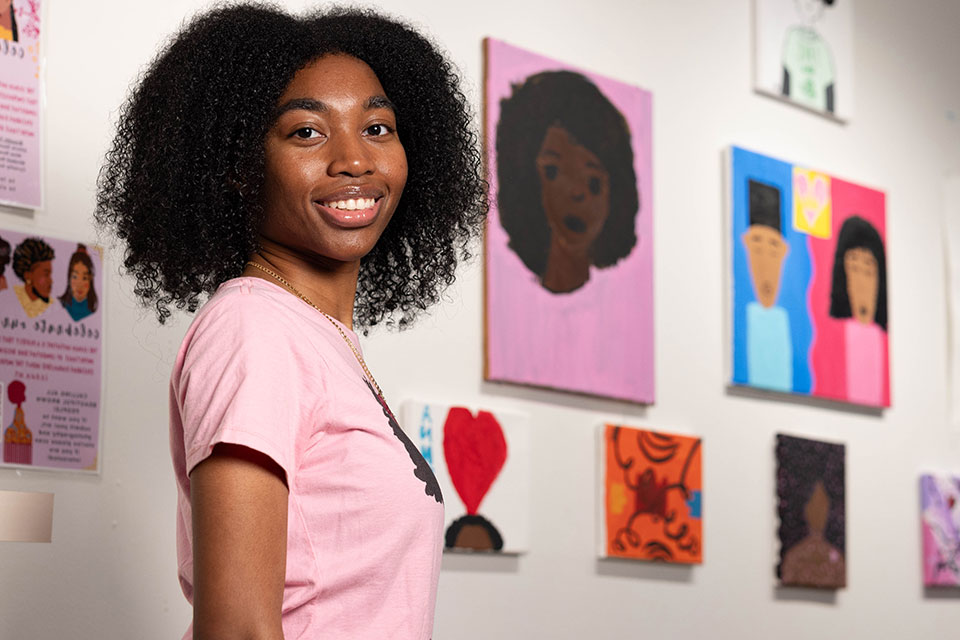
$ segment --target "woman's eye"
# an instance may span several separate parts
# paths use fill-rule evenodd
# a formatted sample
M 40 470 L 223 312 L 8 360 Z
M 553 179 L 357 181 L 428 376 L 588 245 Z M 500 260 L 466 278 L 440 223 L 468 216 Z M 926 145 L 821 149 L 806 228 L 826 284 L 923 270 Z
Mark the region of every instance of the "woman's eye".
M 314 129 L 310 127 L 303 127 L 295 131 L 293 135 L 301 139 L 309 139 L 314 138 L 319 136 L 319 132 Z
M 588 185 L 590 192 L 594 195 L 598 195 L 601 190 L 601 180 L 597 177 L 591 177 L 589 180 Z
M 558 167 L 555 165 L 546 165 L 544 168 L 544 172 L 547 179 L 551 181 L 555 180 L 558 175 Z
M 387 135 L 392 132 L 391 128 L 384 124 L 373 124 L 366 129 L 367 134 L 374 137 L 378 137 Z

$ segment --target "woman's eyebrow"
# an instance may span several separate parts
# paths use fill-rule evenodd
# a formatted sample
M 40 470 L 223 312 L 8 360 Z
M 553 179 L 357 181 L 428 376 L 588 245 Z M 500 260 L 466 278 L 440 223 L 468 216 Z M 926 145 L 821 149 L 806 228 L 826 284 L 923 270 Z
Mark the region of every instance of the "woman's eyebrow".
M 322 113 L 329 111 L 329 107 L 324 102 L 306 98 L 294 98 L 282 104 L 275 110 L 274 119 L 278 118 L 283 114 L 292 110 L 301 110 L 312 111 Z
M 364 105 L 365 110 L 378 109 L 387 109 L 396 113 L 395 105 L 384 95 L 377 95 L 369 98 Z

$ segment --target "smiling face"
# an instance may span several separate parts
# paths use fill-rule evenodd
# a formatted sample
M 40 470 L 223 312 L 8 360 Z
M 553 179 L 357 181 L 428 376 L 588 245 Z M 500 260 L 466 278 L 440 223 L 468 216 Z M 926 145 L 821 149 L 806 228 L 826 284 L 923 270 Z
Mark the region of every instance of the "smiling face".
M 24 272 L 24 280 L 28 297 L 34 299 L 38 296 L 44 299 L 48 299 L 50 295 L 52 287 L 52 260 L 47 260 L 34 263 L 28 271 Z
M 775 229 L 769 226 L 761 224 L 753 224 L 748 227 L 742 238 L 748 254 L 751 272 L 757 300 L 766 308 L 772 307 L 776 302 L 780 284 L 783 261 L 788 251 L 788 246 L 780 233 Z
M 72 296 L 75 301 L 80 302 L 84 301 L 88 296 L 90 288 L 90 271 L 85 265 L 80 262 L 75 262 L 70 270 L 70 277 L 69 284 Z
M 356 262 L 373 248 L 398 205 L 407 175 L 406 156 L 397 133 L 396 114 L 377 77 L 367 64 L 348 55 L 327 55 L 297 72 L 279 101 L 277 119 L 265 138 L 264 220 L 260 230 L 262 237 L 312 262 Z
M 847 290 L 850 303 L 851 314 L 859 322 L 865 324 L 873 323 L 876 317 L 877 300 L 879 288 L 879 278 L 878 263 L 872 252 L 865 248 L 853 248 L 846 251 L 843 258 L 843 262 L 847 283 Z
M 601 231 L 610 211 L 610 196 L 609 173 L 595 154 L 576 142 L 563 126 L 554 125 L 548 128 L 536 160 L 540 183 L 542 206 L 554 237 L 568 253 L 586 254 Z

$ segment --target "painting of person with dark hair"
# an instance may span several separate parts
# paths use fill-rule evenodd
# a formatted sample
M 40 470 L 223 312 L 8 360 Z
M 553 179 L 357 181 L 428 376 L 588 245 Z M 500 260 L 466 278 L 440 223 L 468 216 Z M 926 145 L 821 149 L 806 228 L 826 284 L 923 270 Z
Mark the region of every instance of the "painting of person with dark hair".
M 791 391 L 793 382 L 790 324 L 787 312 L 776 304 L 780 288 L 784 260 L 790 248 L 782 235 L 781 194 L 775 186 L 749 179 L 749 226 L 741 238 L 747 252 L 756 300 L 747 304 L 747 354 L 749 383 L 758 387 L 782 391 Z
M 0 0 L 0 39 L 16 42 L 19 42 L 19 36 L 13 0 Z
M 6 278 L 6 266 L 11 262 L 11 247 L 9 243 L 0 236 L 0 292 L 8 288 L 8 284 Z
M 884 361 L 884 347 L 886 343 L 887 314 L 886 261 L 883 241 L 878 231 L 870 222 L 859 216 L 852 216 L 844 221 L 838 237 L 832 273 L 832 287 L 830 295 L 830 316 L 844 321 L 846 352 L 846 378 L 848 399 L 858 403 L 878 405 L 882 402 L 886 369 Z
M 639 205 L 629 129 L 623 116 L 593 83 L 581 74 L 569 71 L 548 71 L 532 75 L 515 87 L 511 96 L 501 101 L 501 114 L 496 136 L 498 183 L 497 201 L 501 223 L 510 237 L 509 245 L 549 292 L 560 293 L 576 291 L 590 279 L 590 267 L 608 268 L 627 256 L 636 244 L 635 223 Z
M 738 147 L 730 147 L 730 192 L 731 323 L 731 384 L 804 395 L 874 407 L 890 407 L 889 344 L 886 260 L 886 210 L 885 193 L 808 167 L 787 162 Z
M 777 574 L 782 585 L 834 589 L 846 587 L 845 490 L 845 445 L 778 434 L 776 448 L 778 513 L 780 521 L 778 532 L 781 548 Z
M 98 299 L 94 285 L 94 265 L 85 245 L 78 244 L 77 249 L 71 256 L 68 267 L 68 282 L 65 290 L 59 299 L 64 308 L 74 321 L 79 321 L 97 311 Z
M 651 95 L 643 90 L 492 39 L 485 40 L 486 82 L 486 138 L 492 206 L 486 234 L 486 378 L 647 403 L 653 400 Z
M 15 249 L 13 255 L 13 268 L 15 275 L 24 283 L 13 288 L 18 300 L 29 318 L 37 317 L 47 309 L 51 302 L 50 296 L 53 282 L 52 277 L 52 262 L 55 256 L 53 248 L 40 238 L 33 237 L 23 240 Z

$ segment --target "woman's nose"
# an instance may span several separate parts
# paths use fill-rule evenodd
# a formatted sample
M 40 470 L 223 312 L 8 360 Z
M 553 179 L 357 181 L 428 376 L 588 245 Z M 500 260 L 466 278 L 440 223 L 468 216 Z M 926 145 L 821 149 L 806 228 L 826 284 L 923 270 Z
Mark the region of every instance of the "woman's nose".
M 330 141 L 336 144 L 327 145 L 327 150 L 332 154 L 328 168 L 328 174 L 332 176 L 342 175 L 357 177 L 373 173 L 375 167 L 371 153 L 362 140 L 354 136 L 344 134 Z

